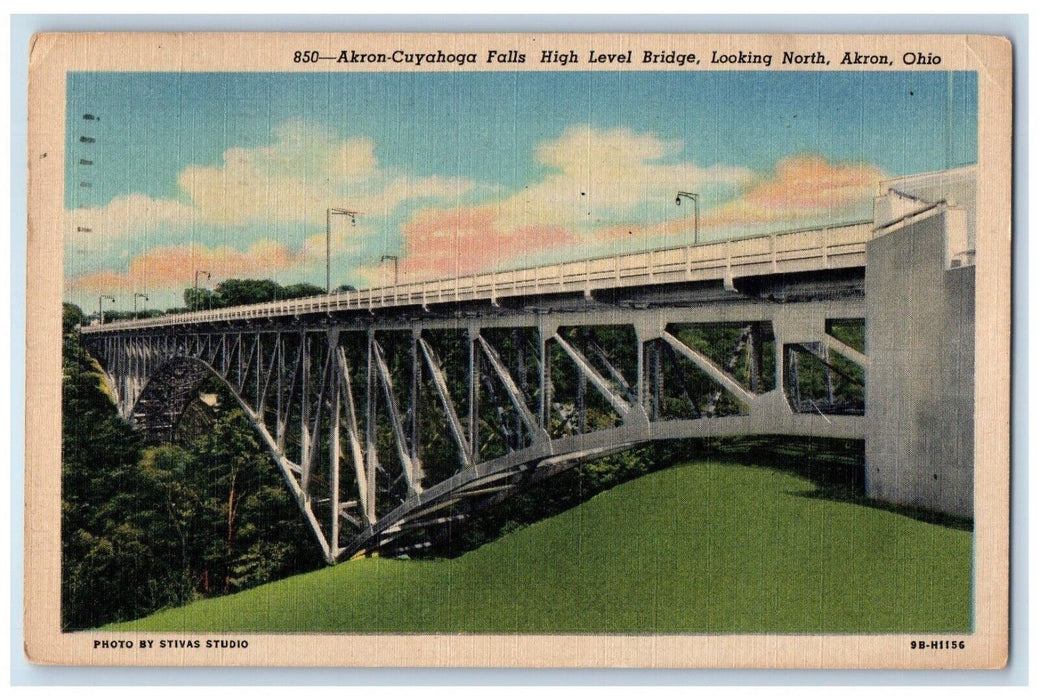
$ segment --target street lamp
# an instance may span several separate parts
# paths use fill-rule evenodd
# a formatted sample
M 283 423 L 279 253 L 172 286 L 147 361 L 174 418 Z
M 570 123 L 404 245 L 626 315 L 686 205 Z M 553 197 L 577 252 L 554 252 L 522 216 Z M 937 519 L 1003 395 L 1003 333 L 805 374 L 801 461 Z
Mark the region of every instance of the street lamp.
M 394 285 L 396 286 L 399 281 L 399 260 L 398 256 L 394 255 L 382 255 L 380 259 L 380 263 L 384 262 L 388 260 L 392 260 L 394 264 Z
M 326 294 L 331 294 L 330 273 L 331 228 L 331 219 L 333 214 L 349 216 L 352 224 L 356 225 L 356 218 L 361 212 L 338 208 L 328 208 L 326 211 Z
M 196 270 L 194 276 L 194 294 L 193 296 L 194 310 L 198 311 L 198 279 L 200 274 L 206 275 L 207 281 L 211 280 L 211 276 L 210 272 L 202 270 Z
M 103 308 L 102 301 L 106 299 L 110 300 L 114 304 L 116 300 L 114 296 L 107 295 L 101 294 L 103 295 L 99 295 L 99 325 L 103 325 L 104 321 Z
M 694 244 L 699 243 L 699 194 L 681 191 L 678 191 L 675 201 L 677 206 L 681 206 L 681 198 L 685 197 L 692 200 L 694 205 Z
M 134 293 L 134 320 L 137 320 L 138 316 L 137 303 L 137 298 L 144 298 L 145 302 L 149 301 L 149 297 L 143 293 Z

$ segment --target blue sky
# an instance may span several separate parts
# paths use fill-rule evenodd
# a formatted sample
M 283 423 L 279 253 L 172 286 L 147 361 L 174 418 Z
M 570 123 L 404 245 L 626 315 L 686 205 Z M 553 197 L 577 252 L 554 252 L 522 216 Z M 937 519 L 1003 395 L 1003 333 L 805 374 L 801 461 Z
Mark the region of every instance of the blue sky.
M 162 307 L 175 304 L 195 264 L 219 267 L 213 281 L 224 276 L 266 276 L 282 281 L 324 284 L 324 206 L 341 206 L 364 211 L 355 224 L 337 222 L 333 283 L 378 284 L 385 272 L 373 263 L 383 254 L 401 255 L 404 274 L 414 279 L 469 271 L 476 263 L 458 255 L 473 241 L 489 245 L 479 264 L 499 267 L 685 241 L 687 210 L 674 207 L 672 189 L 701 192 L 705 237 L 726 237 L 816 223 L 827 219 L 868 215 L 868 181 L 975 162 L 977 149 L 977 85 L 975 73 L 913 72 L 552 72 L 380 73 L 71 73 L 68 80 L 65 202 L 68 297 L 89 307 L 105 287 L 132 302 L 133 291 L 145 291 Z M 781 178 L 801 178 L 803 186 L 830 196 L 762 212 L 797 187 Z M 448 240 L 457 248 L 436 263 L 429 247 Z M 178 272 L 163 271 L 155 262 L 166 255 Z M 633 230 L 622 242 L 610 231 Z

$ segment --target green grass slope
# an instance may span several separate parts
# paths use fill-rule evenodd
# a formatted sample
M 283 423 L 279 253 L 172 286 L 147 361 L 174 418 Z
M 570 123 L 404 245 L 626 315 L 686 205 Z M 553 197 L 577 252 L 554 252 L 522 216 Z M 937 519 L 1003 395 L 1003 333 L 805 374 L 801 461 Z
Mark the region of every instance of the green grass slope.
M 745 633 L 892 632 L 967 631 L 971 624 L 971 533 L 856 504 L 811 497 L 812 483 L 783 471 L 701 461 L 650 474 L 600 494 L 577 508 L 513 533 L 454 560 L 428 561 L 362 560 L 287 579 L 228 597 L 203 601 L 109 629 L 149 631 L 231 632 L 236 631 L 313 632 Z

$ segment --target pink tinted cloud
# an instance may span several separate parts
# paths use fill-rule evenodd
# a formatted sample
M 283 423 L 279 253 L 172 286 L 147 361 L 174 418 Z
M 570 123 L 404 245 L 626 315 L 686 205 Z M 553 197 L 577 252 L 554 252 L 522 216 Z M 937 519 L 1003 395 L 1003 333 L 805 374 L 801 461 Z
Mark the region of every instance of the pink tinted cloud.
M 659 222 L 650 222 L 635 224 L 626 224 L 602 227 L 594 232 L 594 240 L 603 243 L 610 243 L 635 238 L 643 238 L 686 235 L 693 230 L 694 222 L 694 216 L 686 218 Z
M 418 278 L 452 277 L 489 269 L 500 269 L 509 266 L 510 261 L 549 248 L 556 248 L 576 243 L 579 237 L 559 226 L 533 225 L 503 226 L 499 223 L 498 205 L 485 205 L 476 207 L 447 209 L 425 209 L 404 226 L 403 232 L 405 243 L 404 257 L 401 262 L 401 273 Z
M 737 226 L 786 222 L 811 219 L 829 215 L 837 217 L 866 203 L 872 198 L 878 182 L 886 176 L 875 166 L 858 163 L 833 163 L 820 156 L 802 155 L 785 159 L 778 164 L 772 177 L 761 181 L 735 200 L 705 213 L 701 220 L 701 226 Z
M 769 177 L 761 178 L 738 197 L 720 206 L 701 212 L 700 230 L 716 228 L 734 229 L 755 229 L 772 224 L 781 227 L 827 219 L 837 223 L 870 204 L 878 182 L 887 176 L 873 165 L 834 163 L 815 155 L 801 155 L 787 158 L 779 162 L 774 173 Z M 693 207 L 683 207 L 683 217 L 661 222 L 647 222 L 634 226 L 629 224 L 600 228 L 595 234 L 596 240 L 606 243 L 635 238 L 651 238 L 688 237 L 695 225 Z
M 96 292 L 125 292 L 142 289 L 171 289 L 186 288 L 193 283 L 195 270 L 207 270 L 216 279 L 232 277 L 267 277 L 274 273 L 291 269 L 303 262 L 301 255 L 293 252 L 282 244 L 267 240 L 256 243 L 245 251 L 236 250 L 227 246 L 209 247 L 201 245 L 183 245 L 155 248 L 133 258 L 126 272 L 101 271 L 73 279 L 72 289 Z
M 510 261 L 567 247 L 581 249 L 577 257 L 599 254 L 618 242 L 645 239 L 664 242 L 672 238 L 687 241 L 694 227 L 693 207 L 683 207 L 683 217 L 666 220 L 630 222 L 600 227 L 589 234 L 581 234 L 564 225 L 534 225 L 508 226 L 498 206 L 487 205 L 447 210 L 426 209 L 403 229 L 406 245 L 402 269 L 419 277 L 440 277 L 508 267 Z M 856 163 L 835 163 L 814 155 L 798 155 L 781 160 L 771 175 L 759 178 L 734 200 L 701 213 L 700 228 L 752 229 L 772 225 L 783 227 L 825 219 L 840 222 L 869 204 L 884 173 L 873 165 Z

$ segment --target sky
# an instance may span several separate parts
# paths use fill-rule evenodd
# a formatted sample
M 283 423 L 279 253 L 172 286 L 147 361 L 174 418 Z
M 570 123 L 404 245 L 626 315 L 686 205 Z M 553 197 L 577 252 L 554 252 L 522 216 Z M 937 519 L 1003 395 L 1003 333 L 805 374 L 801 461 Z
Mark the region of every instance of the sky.
M 325 285 L 326 211 L 330 207 L 359 212 L 355 217 L 332 216 L 332 286 L 392 283 L 394 265 L 381 256 L 398 256 L 401 283 L 692 243 L 695 208 L 675 205 L 677 191 L 696 192 L 700 200 L 701 242 L 871 218 L 873 196 L 881 179 L 974 163 L 977 156 L 977 79 L 975 73 L 915 72 L 555 72 L 375 73 L 69 73 L 66 107 L 65 258 L 66 300 L 96 310 L 100 293 L 117 297 L 107 308 L 130 309 L 136 293 L 147 294 L 150 308 L 178 307 L 197 270 L 211 272 L 210 287 L 231 276 Z

